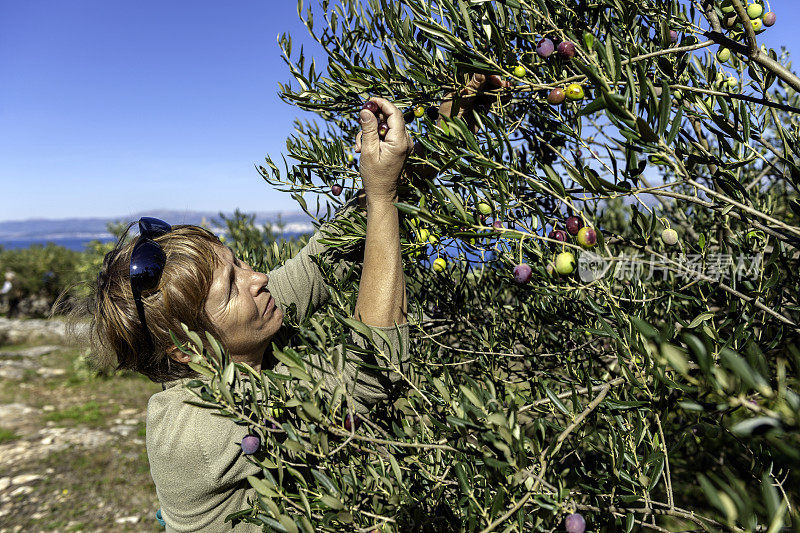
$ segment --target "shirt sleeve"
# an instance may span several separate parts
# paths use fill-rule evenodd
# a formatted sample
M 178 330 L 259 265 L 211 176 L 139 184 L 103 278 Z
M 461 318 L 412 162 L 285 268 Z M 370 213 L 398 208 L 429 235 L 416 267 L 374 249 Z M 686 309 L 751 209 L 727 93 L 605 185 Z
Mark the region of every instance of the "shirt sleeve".
M 324 232 L 339 233 L 328 221 L 318 229 L 303 248 L 292 258 L 288 260 L 281 266 L 269 272 L 268 288 L 273 296 L 279 308 L 285 312 L 293 302 L 297 309 L 297 320 L 303 320 L 308 314 L 312 314 L 329 300 L 330 295 L 319 268 L 310 257 L 324 253 L 330 248 L 318 241 L 325 238 Z M 334 219 L 340 219 L 345 217 L 359 206 L 357 197 L 352 199 L 338 210 Z M 342 259 L 333 266 L 335 276 L 342 277 L 352 266 L 355 261 Z

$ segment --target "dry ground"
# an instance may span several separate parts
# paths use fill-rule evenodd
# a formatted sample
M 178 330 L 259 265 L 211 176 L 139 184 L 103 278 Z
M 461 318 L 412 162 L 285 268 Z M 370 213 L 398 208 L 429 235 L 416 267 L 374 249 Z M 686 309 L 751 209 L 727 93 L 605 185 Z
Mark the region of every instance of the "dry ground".
M 96 377 L 81 363 L 83 350 L 49 344 L 49 347 L 32 345 L 0 346 L 0 532 L 67 531 L 163 531 L 156 521 L 155 513 L 159 506 L 150 474 L 144 440 L 147 399 L 161 387 L 138 375 L 120 375 L 110 378 Z

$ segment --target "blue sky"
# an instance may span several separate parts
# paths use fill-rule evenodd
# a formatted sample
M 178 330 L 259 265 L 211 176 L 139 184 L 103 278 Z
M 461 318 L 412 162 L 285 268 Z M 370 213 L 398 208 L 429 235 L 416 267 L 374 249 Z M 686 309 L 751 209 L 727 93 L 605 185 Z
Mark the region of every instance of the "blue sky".
M 304 42 L 307 55 L 317 53 L 318 63 L 324 61 L 296 14 L 296 0 L 238 0 L 231 2 L 200 0 L 139 1 L 77 0 L 0 0 L 0 220 L 83 216 L 124 217 L 150 209 L 232 211 L 238 207 L 245 211 L 300 210 L 288 195 L 272 190 L 254 168 L 269 153 L 279 162 L 298 110 L 278 99 L 278 83 L 291 81 L 288 68 L 281 59 L 276 37 L 285 31 L 293 35 L 295 51 Z M 772 8 L 778 13 L 777 25 L 759 37 L 769 46 L 800 50 L 797 26 L 800 21 L 800 7 L 792 0 L 772 0 Z

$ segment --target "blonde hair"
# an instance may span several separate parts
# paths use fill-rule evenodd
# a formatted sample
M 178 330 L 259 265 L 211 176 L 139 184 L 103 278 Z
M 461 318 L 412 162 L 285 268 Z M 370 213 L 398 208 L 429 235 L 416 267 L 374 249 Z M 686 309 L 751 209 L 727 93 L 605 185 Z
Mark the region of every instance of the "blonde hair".
M 207 332 L 220 338 L 203 306 L 211 286 L 213 271 L 219 260 L 214 250 L 224 246 L 214 234 L 203 228 L 191 225 L 175 225 L 170 232 L 154 239 L 166 253 L 166 262 L 158 285 L 154 290 L 142 292 L 142 300 L 147 328 L 151 333 L 155 349 L 151 351 L 147 331 L 141 322 L 132 293 L 129 274 L 130 258 L 135 241 L 126 243 L 124 234 L 113 250 L 106 254 L 91 295 L 81 308 L 93 316 L 90 327 L 91 363 L 98 369 L 131 370 L 143 374 L 156 383 L 198 375 L 190 368 L 169 358 L 167 350 L 173 346 L 170 331 L 182 342 L 189 340 L 180 325 L 185 323 L 190 331 Z

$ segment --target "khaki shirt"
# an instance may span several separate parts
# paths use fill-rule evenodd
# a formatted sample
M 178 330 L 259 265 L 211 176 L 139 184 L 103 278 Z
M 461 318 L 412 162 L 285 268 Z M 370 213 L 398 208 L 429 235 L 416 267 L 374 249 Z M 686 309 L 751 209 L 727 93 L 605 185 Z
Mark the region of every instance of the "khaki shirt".
M 255 498 L 255 492 L 245 477 L 249 475 L 260 476 L 261 468 L 248 461 L 242 453 L 240 445 L 242 439 L 248 432 L 247 427 L 236 425 L 231 419 L 216 415 L 214 410 L 201 408 L 185 403 L 199 398 L 184 385 L 193 378 L 185 378 L 165 383 L 166 389 L 153 395 L 148 402 L 146 426 L 146 445 L 151 472 L 168 532 L 214 531 L 257 532 L 263 528 L 242 521 L 235 527 L 225 520 L 225 516 L 250 507 L 246 500 Z M 298 318 L 314 312 L 330 298 L 319 267 L 309 258 L 327 249 L 317 241 L 324 237 L 319 229 L 301 251 L 282 266 L 270 272 L 268 287 L 278 306 L 285 311 L 293 303 L 297 306 Z M 387 397 L 391 387 L 401 379 L 399 374 L 392 372 L 365 371 L 356 364 L 361 355 L 348 352 L 338 369 L 332 369 L 326 360 L 316 357 L 308 363 L 313 377 L 324 381 L 323 390 L 331 392 L 337 384 L 344 385 L 357 401 L 356 410 L 364 412 L 378 401 Z M 371 327 L 386 333 L 391 347 L 374 335 L 377 347 L 392 355 L 392 364 L 404 370 L 408 362 L 409 327 L 407 323 L 394 327 Z M 338 217 L 355 208 L 355 199 L 341 210 Z M 365 348 L 367 342 L 353 334 L 352 342 Z M 281 364 L 274 367 L 275 372 L 288 374 L 286 367 Z M 336 265 L 335 272 L 344 272 L 348 265 Z M 386 362 L 364 361 L 386 367 Z

